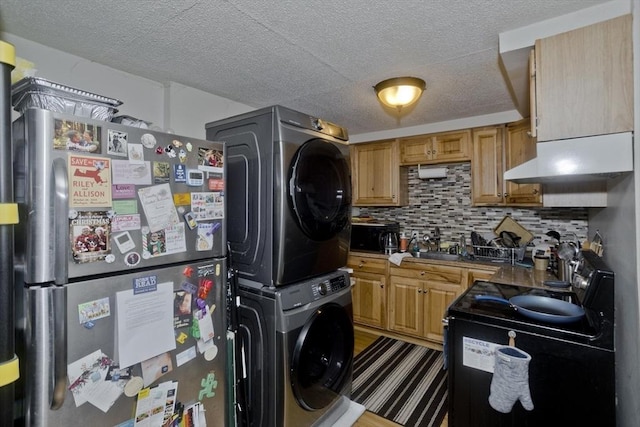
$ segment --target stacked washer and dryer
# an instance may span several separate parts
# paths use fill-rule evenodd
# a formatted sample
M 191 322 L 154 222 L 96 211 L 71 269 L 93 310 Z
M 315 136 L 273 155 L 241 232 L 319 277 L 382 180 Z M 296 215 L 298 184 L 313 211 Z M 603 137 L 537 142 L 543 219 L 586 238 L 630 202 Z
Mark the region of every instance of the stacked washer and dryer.
M 206 124 L 207 139 L 226 142 L 228 173 L 228 233 L 231 268 L 237 271 L 237 285 L 233 291 L 238 297 L 237 309 L 240 363 L 235 363 L 240 393 L 237 397 L 243 404 L 245 425 L 256 427 L 305 426 L 330 424 L 348 409 L 351 389 L 354 338 L 349 274 L 338 269 L 346 265 L 350 241 L 351 181 L 346 128 L 279 106 L 275 106 Z

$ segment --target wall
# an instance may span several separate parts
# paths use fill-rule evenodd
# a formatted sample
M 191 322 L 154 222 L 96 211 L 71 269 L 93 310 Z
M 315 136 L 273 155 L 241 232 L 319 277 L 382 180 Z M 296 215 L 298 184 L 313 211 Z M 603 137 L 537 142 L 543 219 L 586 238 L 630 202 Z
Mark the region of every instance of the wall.
M 599 229 L 603 236 L 604 246 L 603 260 L 615 273 L 615 301 L 616 319 L 615 326 L 616 372 L 616 390 L 618 397 L 618 426 L 637 425 L 639 406 L 637 397 L 640 390 L 640 367 L 638 363 L 640 352 L 638 340 L 640 334 L 638 312 L 639 312 L 637 275 L 638 255 L 636 239 L 637 227 L 636 187 L 633 175 L 611 181 L 608 190 L 610 207 L 603 209 L 592 209 L 589 213 L 589 225 L 592 230 Z
M 588 210 L 581 208 L 570 209 L 550 208 L 471 207 L 471 166 L 469 162 L 445 165 L 449 168 L 447 178 L 423 180 L 417 178 L 417 167 L 410 167 L 408 172 L 409 194 L 409 205 L 404 207 L 368 207 L 359 209 L 361 214 L 368 214 L 380 220 L 395 221 L 400 223 L 402 232 L 419 231 L 421 235 L 425 233 L 432 234 L 437 225 L 440 229 L 443 241 L 458 242 L 461 234 L 465 234 L 469 245 L 471 231 L 490 234 L 506 215 L 510 215 L 521 225 L 534 235 L 534 243 L 549 239 L 545 234 L 552 229 L 563 235 L 573 231 L 582 242 L 587 237 L 588 223 Z
M 607 209 L 592 209 L 589 213 L 590 229 L 599 228 L 604 236 L 604 261 L 615 271 L 616 334 L 615 338 L 616 356 L 616 391 L 618 399 L 617 416 L 617 426 L 637 426 L 640 418 L 640 366 L 638 362 L 640 358 L 640 292 L 638 279 L 640 275 L 640 201 L 640 174 L 637 169 L 640 164 L 640 149 L 634 148 L 634 176 L 621 178 L 610 182 L 608 190 L 609 204 Z M 637 140 L 636 132 L 640 127 L 640 42 L 640 0 L 631 0 L 633 17 L 634 113 L 634 146 Z
M 137 76 L 78 57 L 4 32 L 0 32 L 0 39 L 12 44 L 16 49 L 16 56 L 32 62 L 37 71 L 35 76 L 89 92 L 120 100 L 124 103 L 118 109 L 118 115 L 127 115 L 151 122 L 154 128 L 190 137 L 205 139 L 205 123 L 253 110 L 255 108 L 175 83 L 165 84 Z M 18 113 L 14 112 L 12 117 L 17 119 Z

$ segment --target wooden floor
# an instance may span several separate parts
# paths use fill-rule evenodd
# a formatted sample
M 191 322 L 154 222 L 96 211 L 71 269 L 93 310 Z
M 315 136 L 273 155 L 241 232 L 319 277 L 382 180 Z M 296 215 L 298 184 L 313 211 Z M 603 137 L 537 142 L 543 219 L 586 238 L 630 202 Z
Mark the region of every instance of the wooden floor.
M 356 427 L 397 427 L 401 425 L 378 416 L 373 413 L 366 411 L 358 420 L 354 425 Z M 357 355 L 380 336 L 374 333 L 364 331 L 360 329 L 356 328 L 355 333 L 355 344 L 354 355 Z M 446 415 L 440 427 L 448 427 L 448 420 Z

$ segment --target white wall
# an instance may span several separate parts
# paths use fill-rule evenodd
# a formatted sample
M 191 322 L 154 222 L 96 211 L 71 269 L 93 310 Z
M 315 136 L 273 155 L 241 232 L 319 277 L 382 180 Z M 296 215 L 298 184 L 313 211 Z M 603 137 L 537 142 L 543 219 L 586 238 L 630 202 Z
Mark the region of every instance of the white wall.
M 209 122 L 254 110 L 254 108 L 236 102 L 176 83 L 170 83 L 165 90 L 165 101 L 168 108 L 165 115 L 166 120 L 174 134 L 189 135 L 202 139 L 206 138 L 204 125 Z
M 609 208 L 598 210 L 591 210 L 589 217 L 590 237 L 594 234 L 596 229 L 600 230 L 605 241 L 604 250 L 604 261 L 615 271 L 616 329 L 616 391 L 618 399 L 617 426 L 637 426 L 640 418 L 640 343 L 640 284 L 638 280 L 640 276 L 640 193 L 640 153 L 637 132 L 640 128 L 640 54 L 640 0 L 631 0 L 633 17 L 634 97 L 634 173 L 609 182 L 608 189 Z
M 0 38 L 16 47 L 16 56 L 32 62 L 37 70 L 36 76 L 93 93 L 120 100 L 124 103 L 118 108 L 118 115 L 128 115 L 151 122 L 161 130 L 170 130 L 177 134 L 198 138 L 205 138 L 205 123 L 237 114 L 253 110 L 252 107 L 181 85 L 173 83 L 167 85 L 96 63 L 1 31 Z

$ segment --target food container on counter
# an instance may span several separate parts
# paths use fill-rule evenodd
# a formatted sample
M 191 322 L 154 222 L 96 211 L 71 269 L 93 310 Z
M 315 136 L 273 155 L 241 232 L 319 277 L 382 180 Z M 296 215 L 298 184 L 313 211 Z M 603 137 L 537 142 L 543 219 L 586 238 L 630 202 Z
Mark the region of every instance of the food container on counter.
M 100 120 L 109 121 L 117 111 L 116 107 L 122 105 L 121 101 L 60 84 L 42 78 L 26 77 L 12 85 L 11 94 L 11 99 L 14 109 L 22 114 L 28 108 L 39 108 L 47 110 Z

